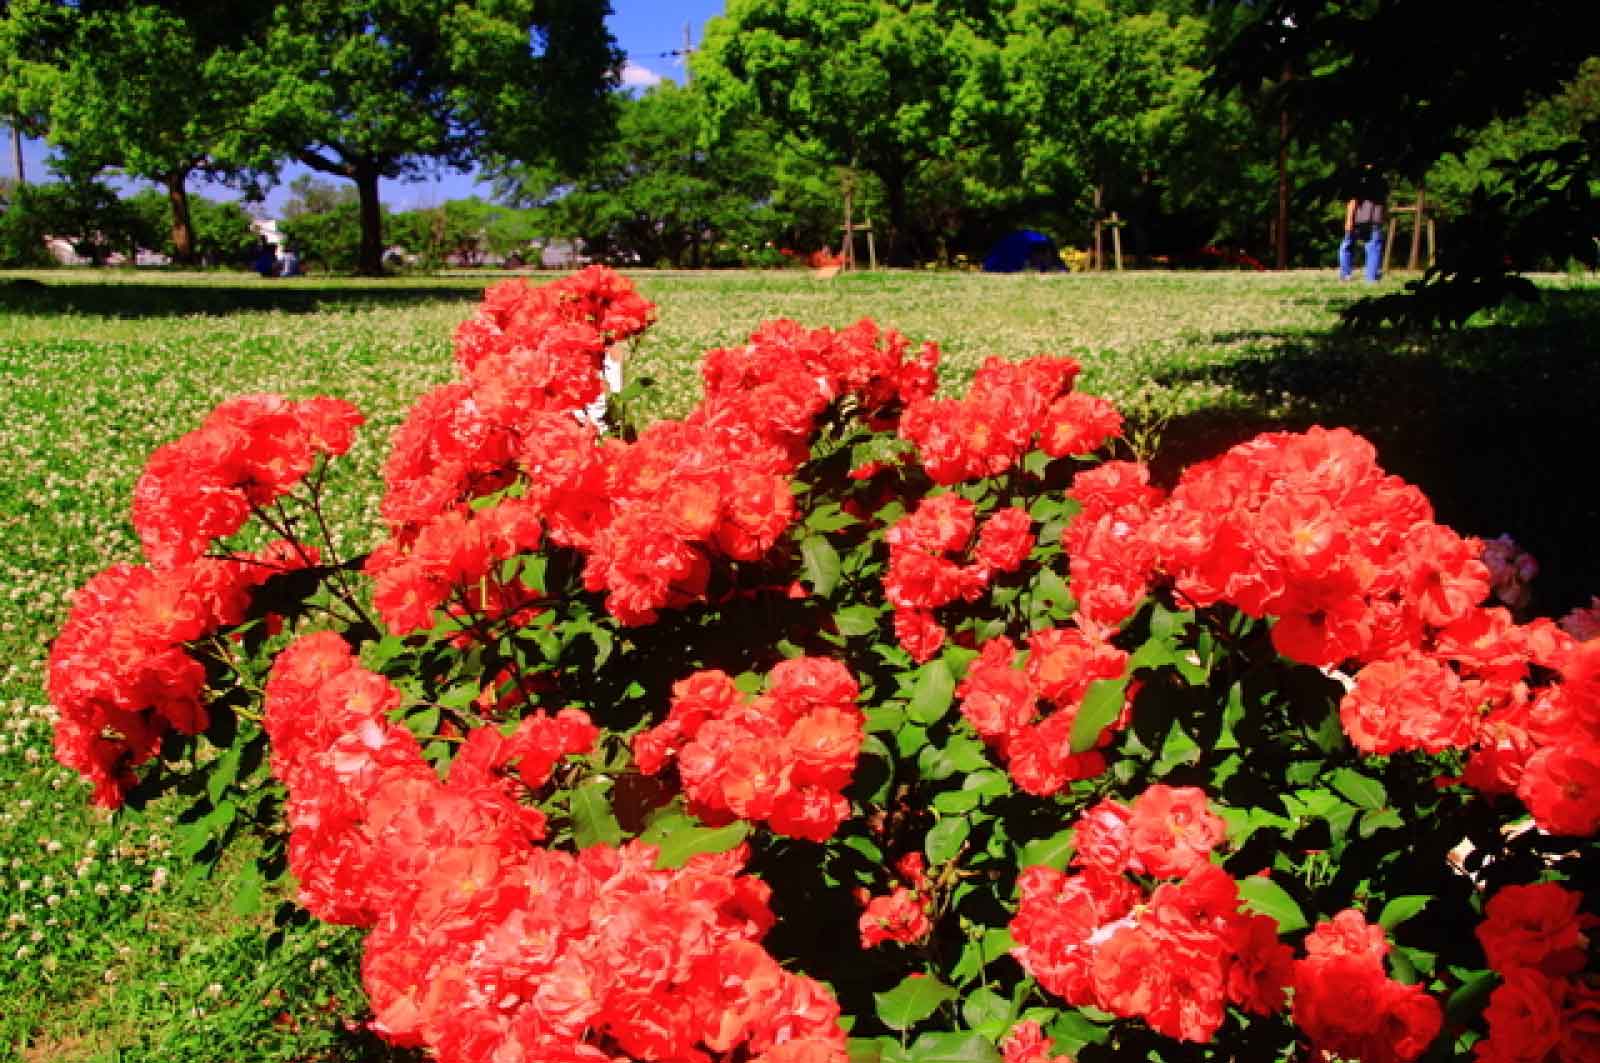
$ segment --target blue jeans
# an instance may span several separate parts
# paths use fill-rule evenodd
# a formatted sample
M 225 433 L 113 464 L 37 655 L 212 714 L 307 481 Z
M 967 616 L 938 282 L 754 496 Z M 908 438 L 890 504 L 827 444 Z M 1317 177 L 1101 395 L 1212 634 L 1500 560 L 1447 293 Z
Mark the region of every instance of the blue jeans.
M 1384 240 L 1384 230 L 1380 224 L 1368 224 L 1364 226 L 1368 231 L 1365 243 L 1365 278 L 1370 283 L 1376 282 L 1380 277 Z M 1347 280 L 1352 276 L 1354 248 L 1364 225 L 1359 225 L 1345 233 L 1339 249 L 1339 275 L 1341 280 Z

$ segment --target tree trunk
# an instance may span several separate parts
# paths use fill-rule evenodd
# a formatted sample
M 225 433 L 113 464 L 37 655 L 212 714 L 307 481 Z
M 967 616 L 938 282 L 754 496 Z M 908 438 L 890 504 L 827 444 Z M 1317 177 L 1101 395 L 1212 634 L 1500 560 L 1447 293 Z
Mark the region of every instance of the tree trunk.
M 1289 266 L 1290 185 L 1288 173 L 1288 156 L 1291 127 L 1288 107 L 1281 107 L 1279 117 L 1278 172 L 1278 194 L 1276 235 L 1276 269 L 1287 270 Z M 1292 76 L 1292 69 L 1286 61 L 1282 74 L 1282 82 L 1286 84 Z
M 905 187 L 898 175 L 885 175 L 883 179 L 889 215 L 889 240 L 885 255 L 890 265 L 903 266 L 912 264 L 913 249 L 907 245 L 911 234 L 908 216 L 908 206 Z
M 196 262 L 195 240 L 186 186 L 188 169 L 168 174 L 165 180 L 172 214 L 171 237 L 174 249 L 174 262 L 185 265 L 192 265 Z
M 354 178 L 358 192 L 361 235 L 357 272 L 366 276 L 379 276 L 383 274 L 383 255 L 384 251 L 381 208 L 379 198 L 379 176 L 375 168 L 357 168 Z
M 1104 196 L 1104 183 L 1096 183 L 1093 192 L 1093 246 L 1092 267 L 1093 271 L 1101 271 L 1105 269 L 1103 238 L 1102 215 Z
M 26 182 L 22 149 L 22 137 L 18 122 L 14 119 L 10 126 L 11 147 L 14 173 L 19 187 L 24 186 Z

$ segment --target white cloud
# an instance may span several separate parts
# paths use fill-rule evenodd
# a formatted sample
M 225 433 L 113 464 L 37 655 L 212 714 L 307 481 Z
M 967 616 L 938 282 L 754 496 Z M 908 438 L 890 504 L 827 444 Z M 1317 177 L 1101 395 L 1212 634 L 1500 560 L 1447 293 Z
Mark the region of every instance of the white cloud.
M 663 79 L 662 75 L 630 60 L 625 63 L 621 73 L 621 83 L 624 88 L 634 89 L 647 88 L 660 83 Z

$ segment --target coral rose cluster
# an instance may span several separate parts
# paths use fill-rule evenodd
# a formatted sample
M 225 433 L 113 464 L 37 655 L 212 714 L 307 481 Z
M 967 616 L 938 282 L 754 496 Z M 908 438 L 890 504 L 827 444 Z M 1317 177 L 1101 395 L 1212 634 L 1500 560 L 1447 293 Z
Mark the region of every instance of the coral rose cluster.
M 207 726 L 205 665 L 190 647 L 208 636 L 244 621 L 255 589 L 274 575 L 316 562 L 315 554 L 301 554 L 279 543 L 260 552 L 228 558 L 204 558 L 169 569 L 119 564 L 96 575 L 74 595 L 72 611 L 51 649 L 48 665 L 48 694 L 58 713 L 54 749 L 59 762 L 79 772 L 93 784 L 96 803 L 117 808 L 136 781 L 132 769 L 153 757 L 166 733 L 197 734 Z
M 1390 947 L 1382 927 L 1369 924 L 1359 911 L 1347 910 L 1316 926 L 1305 940 L 1306 957 L 1295 961 L 1293 1016 L 1296 1025 L 1307 1035 L 1319 1059 L 1358 1059 L 1366 1063 L 1400 1063 L 1418 1058 L 1442 1029 L 1443 1015 L 1438 1002 L 1419 985 L 1407 985 L 1388 978 L 1383 961 Z
M 993 356 L 980 367 L 965 398 L 944 400 L 928 398 L 909 405 L 899 425 L 900 435 L 917 446 L 921 462 L 935 483 L 950 484 L 996 475 L 1013 468 L 1034 445 L 1052 457 L 1088 453 L 1121 434 L 1121 417 L 1109 402 L 1071 390 L 1081 367 L 1074 359 L 1044 356 L 1013 363 Z
M 1369 754 L 1468 752 L 1464 782 L 1488 793 L 1517 795 L 1547 832 L 1589 836 L 1600 826 L 1600 694 L 1588 679 L 1600 658 L 1545 619 L 1517 625 L 1506 608 L 1483 605 L 1491 591 L 1491 570 L 1482 560 L 1483 545 L 1434 522 L 1431 507 L 1417 488 L 1382 472 L 1371 445 L 1348 431 L 1313 428 L 1305 433 L 1269 433 L 1185 471 L 1170 495 L 1162 499 L 1140 466 L 1112 461 L 1078 476 L 1069 494 L 1082 508 L 1062 540 L 1069 552 L 1073 591 L 1083 615 L 1108 624 L 1128 617 L 1152 585 L 1169 586 L 1180 602 L 1198 607 L 1227 604 L 1272 622 L 1272 642 L 1287 658 L 1324 668 L 1351 667 L 1355 682 L 1339 708 L 1343 730 L 1357 748 Z
M 393 539 L 375 552 L 369 566 L 385 592 L 380 607 L 403 630 L 416 630 L 477 573 L 438 560 L 474 528 L 468 513 L 522 502 L 554 542 L 583 552 L 586 589 L 606 595 L 607 609 L 625 624 L 648 624 L 664 609 L 679 609 L 706 597 L 716 566 L 764 559 L 796 516 L 789 476 L 808 457 L 810 434 L 829 408 L 847 401 L 870 416 L 930 395 L 938 351 L 930 344 L 912 356 L 904 337 L 864 322 L 843 331 L 808 330 L 786 320 L 764 324 L 744 347 L 710 351 L 702 366 L 706 395 L 685 419 L 653 422 L 632 442 L 599 438 L 593 425 L 575 415 L 600 393 L 599 360 L 614 345 L 648 327 L 655 312 L 623 278 L 602 267 L 593 268 L 541 288 L 514 280 L 492 287 L 479 314 L 457 331 L 457 360 L 464 377 L 422 397 L 398 432 L 385 472 L 384 510 Z M 491 588 L 491 594 L 516 604 L 530 588 Z
M 318 458 L 342 455 L 352 446 L 354 429 L 364 422 L 359 412 L 345 401 L 323 397 L 296 402 L 275 394 L 255 394 L 233 398 L 215 407 L 199 428 L 154 450 L 135 487 L 131 519 L 150 565 L 167 569 L 197 560 L 214 540 L 235 534 L 254 514 L 284 496 L 311 471 Z
M 926 662 L 945 642 L 946 632 L 934 616 L 934 611 L 953 602 L 975 600 L 983 593 L 995 573 L 1018 571 L 1035 543 L 1028 511 L 1014 506 L 994 512 L 978 530 L 972 501 L 947 492 L 929 497 L 889 528 L 884 536 L 889 548 L 889 568 L 884 580 L 884 596 L 894 608 L 894 624 L 898 640 L 915 661 Z
M 655 775 L 674 763 L 691 811 L 705 821 L 716 825 L 737 819 L 765 823 L 778 834 L 818 841 L 827 840 L 850 813 L 850 804 L 841 791 L 849 784 L 864 737 L 864 718 L 857 706 L 858 686 L 844 665 L 826 659 L 798 658 L 780 663 L 770 671 L 763 695 L 747 698 L 723 671 L 702 671 L 674 684 L 670 713 L 663 723 L 635 737 L 634 757 L 642 772 Z
M 713 1052 L 768 1063 L 843 1063 L 837 1004 L 819 983 L 784 971 L 758 942 L 773 921 L 764 882 L 738 874 L 743 852 L 694 857 L 680 870 L 657 869 L 657 849 L 641 843 L 590 846 L 576 856 L 539 847 L 545 819 L 528 801 L 561 759 L 590 750 L 599 732 L 576 710 L 526 716 L 510 735 L 490 727 L 471 730 L 443 782 L 426 764 L 414 736 L 390 718 L 402 699 L 392 683 L 362 666 L 337 635 L 322 633 L 299 639 L 279 656 L 268 682 L 265 725 L 273 742 L 273 770 L 289 788 L 290 852 L 301 904 L 325 920 L 369 927 L 362 973 L 381 1034 L 396 1044 L 425 1046 L 444 1061 L 610 1061 L 619 1057 L 699 1063 Z
M 1600 919 L 1580 911 L 1582 894 L 1554 883 L 1505 886 L 1488 901 L 1477 935 L 1490 965 L 1503 979 L 1491 995 L 1486 1012 L 1489 1035 L 1473 1047 L 1480 1063 L 1576 1063 L 1595 1059 L 1600 1047 L 1600 991 L 1587 971 L 1593 931 Z
M 1042 986 L 1071 1005 L 1096 1007 L 1119 1016 L 1140 1018 L 1157 1032 L 1183 1041 L 1210 1042 L 1222 1024 L 1229 1004 L 1259 1016 L 1282 1011 L 1291 971 L 1291 950 L 1279 942 L 1276 924 L 1265 916 L 1242 913 L 1237 882 L 1207 858 L 1225 834 L 1221 819 L 1210 811 L 1202 791 L 1156 784 L 1127 805 L 1108 800 L 1087 811 L 1076 825 L 1077 846 L 1071 873 L 1038 866 L 1023 869 L 1019 882 L 1021 901 L 1010 927 L 1016 946 L 1011 953 Z M 1147 894 L 1130 872 L 1163 879 Z
M 155 450 L 136 484 L 132 516 L 148 565 L 113 565 L 81 588 L 49 658 L 49 695 L 60 716 L 56 734 L 56 757 L 94 783 L 96 802 L 118 807 L 135 781 L 132 768 L 152 758 L 166 733 L 196 734 L 207 726 L 205 665 L 195 647 L 203 639 L 245 620 L 255 589 L 277 574 L 320 563 L 316 549 L 283 540 L 257 552 L 221 549 L 214 557 L 206 554 L 215 541 L 238 533 L 250 518 L 279 501 L 314 468 L 318 459 L 345 453 L 362 418 L 349 403 L 322 397 L 296 402 L 276 395 L 255 393 L 216 406 L 199 428 Z
M 1099 776 L 1106 768 L 1104 757 L 1093 749 L 1074 754 L 1072 738 L 1078 714 L 1091 683 L 1123 676 L 1128 654 L 1108 642 L 1105 632 L 1088 622 L 1081 626 L 1040 629 L 1029 636 L 1025 658 L 1006 635 L 987 640 L 956 691 L 962 715 L 1006 763 L 1013 780 L 1026 792 L 1040 797 L 1055 794 L 1071 781 Z

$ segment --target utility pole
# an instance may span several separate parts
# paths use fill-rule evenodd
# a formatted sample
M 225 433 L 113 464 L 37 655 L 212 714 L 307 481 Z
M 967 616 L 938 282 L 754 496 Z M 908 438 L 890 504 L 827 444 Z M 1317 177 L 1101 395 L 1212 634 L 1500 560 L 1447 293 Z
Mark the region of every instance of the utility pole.
M 692 42 L 692 24 L 686 20 L 683 27 L 683 40 L 681 54 L 684 59 L 685 81 L 686 85 L 692 83 L 692 69 L 689 60 L 694 50 Z

